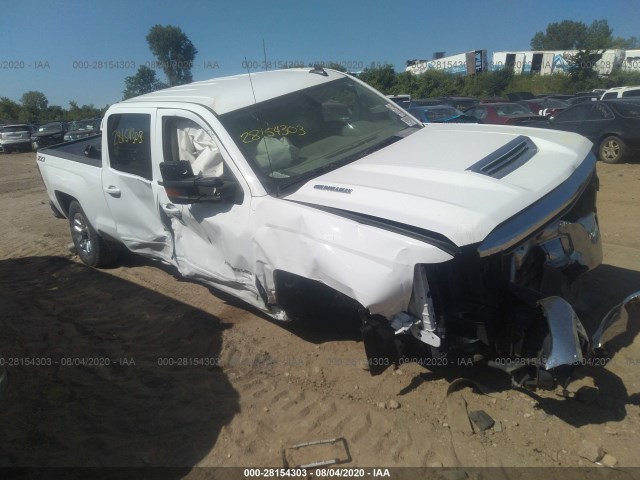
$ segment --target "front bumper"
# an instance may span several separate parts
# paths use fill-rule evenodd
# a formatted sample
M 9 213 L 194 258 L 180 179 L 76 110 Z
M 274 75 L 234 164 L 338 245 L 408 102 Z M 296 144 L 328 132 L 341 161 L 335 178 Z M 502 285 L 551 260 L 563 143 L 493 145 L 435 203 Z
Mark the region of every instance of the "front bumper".
M 376 319 L 366 321 L 363 333 L 367 355 L 375 363 L 377 356 L 391 356 L 389 364 L 401 360 L 408 345 L 417 343 L 432 356 L 466 356 L 488 360 L 489 364 L 513 373 L 525 366 L 537 374 L 528 384 L 547 385 L 561 379 L 568 370 L 595 355 L 615 336 L 625 331 L 629 306 L 640 301 L 640 293 L 632 295 L 608 313 L 590 338 L 572 305 L 577 304 L 576 281 L 582 274 L 597 267 L 602 261 L 602 243 L 596 212 L 598 181 L 594 168 L 595 158 L 590 154 L 566 182 L 515 217 L 501 224 L 480 244 L 466 247 L 451 260 L 437 264 L 416 265 L 411 300 L 406 310 L 383 322 Z
M 24 140 L 26 139 L 22 139 L 20 140 L 4 140 L 0 142 L 0 152 L 13 151 L 17 149 L 26 148 L 30 148 L 31 144 L 31 139 Z

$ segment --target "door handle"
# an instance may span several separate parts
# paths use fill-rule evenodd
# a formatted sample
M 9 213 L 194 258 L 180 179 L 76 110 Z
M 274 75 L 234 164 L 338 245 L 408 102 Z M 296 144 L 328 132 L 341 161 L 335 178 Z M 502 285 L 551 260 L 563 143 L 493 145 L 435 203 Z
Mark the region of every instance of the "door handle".
M 168 203 L 166 204 L 161 204 L 161 207 L 165 214 L 170 217 L 181 218 L 182 214 L 182 211 L 172 203 Z
M 114 185 L 110 185 L 105 188 L 105 190 L 106 192 L 111 195 L 115 197 L 120 197 L 121 195 L 121 190 L 115 186 Z

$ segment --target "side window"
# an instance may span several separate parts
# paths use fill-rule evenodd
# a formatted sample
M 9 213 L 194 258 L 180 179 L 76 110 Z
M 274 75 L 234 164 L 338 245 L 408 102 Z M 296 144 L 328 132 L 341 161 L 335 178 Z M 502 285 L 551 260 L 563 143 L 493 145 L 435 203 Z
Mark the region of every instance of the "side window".
M 185 160 L 190 162 L 193 174 L 209 177 L 221 177 L 225 174 L 222 154 L 215 140 L 199 125 L 192 120 L 180 117 L 163 117 L 163 155 L 165 161 L 172 161 Z
M 150 122 L 151 118 L 149 114 L 117 114 L 109 116 L 107 130 L 110 165 L 112 169 L 142 177 L 148 180 L 152 180 L 152 170 L 150 140 Z
M 565 122 L 583 120 L 585 119 L 589 111 L 592 107 L 588 104 L 581 104 L 568 109 L 558 114 L 556 118 L 556 122 Z
M 617 92 L 608 92 L 610 93 L 605 93 L 603 97 L 601 98 L 604 99 L 617 98 Z
M 622 93 L 622 97 L 639 97 L 640 95 L 640 87 L 639 89 L 635 89 L 626 91 Z
M 598 103 L 592 106 L 593 107 L 587 119 L 590 120 L 601 120 L 614 118 L 608 107 L 602 104 Z

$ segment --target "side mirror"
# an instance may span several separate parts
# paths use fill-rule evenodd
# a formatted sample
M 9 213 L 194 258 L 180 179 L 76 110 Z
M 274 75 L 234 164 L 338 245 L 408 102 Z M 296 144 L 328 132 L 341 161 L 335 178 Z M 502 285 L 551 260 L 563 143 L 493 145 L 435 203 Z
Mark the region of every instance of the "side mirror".
M 554 116 L 550 116 L 548 119 L 548 120 L 550 123 L 554 123 L 556 118 Z
M 162 179 L 158 184 L 164 187 L 170 201 L 176 204 L 188 204 L 204 202 L 223 202 L 234 198 L 238 184 L 235 181 L 223 179 L 218 177 L 209 177 L 195 176 L 188 161 L 177 161 L 161 162 L 160 167 Z

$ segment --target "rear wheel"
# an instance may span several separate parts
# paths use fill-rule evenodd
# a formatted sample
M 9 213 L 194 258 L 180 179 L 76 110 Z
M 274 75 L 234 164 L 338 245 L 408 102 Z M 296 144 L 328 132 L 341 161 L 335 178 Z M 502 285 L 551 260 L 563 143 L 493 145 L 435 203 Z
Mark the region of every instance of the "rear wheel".
M 69 207 L 69 212 L 68 216 L 69 220 L 72 239 L 78 255 L 85 264 L 94 267 L 99 267 L 107 265 L 115 259 L 115 251 L 105 240 L 98 235 L 89 222 L 85 214 L 80 205 L 77 201 L 72 201 Z
M 626 147 L 620 138 L 616 136 L 608 136 L 601 141 L 599 148 L 599 159 L 606 163 L 619 163 L 624 158 L 626 151 Z

